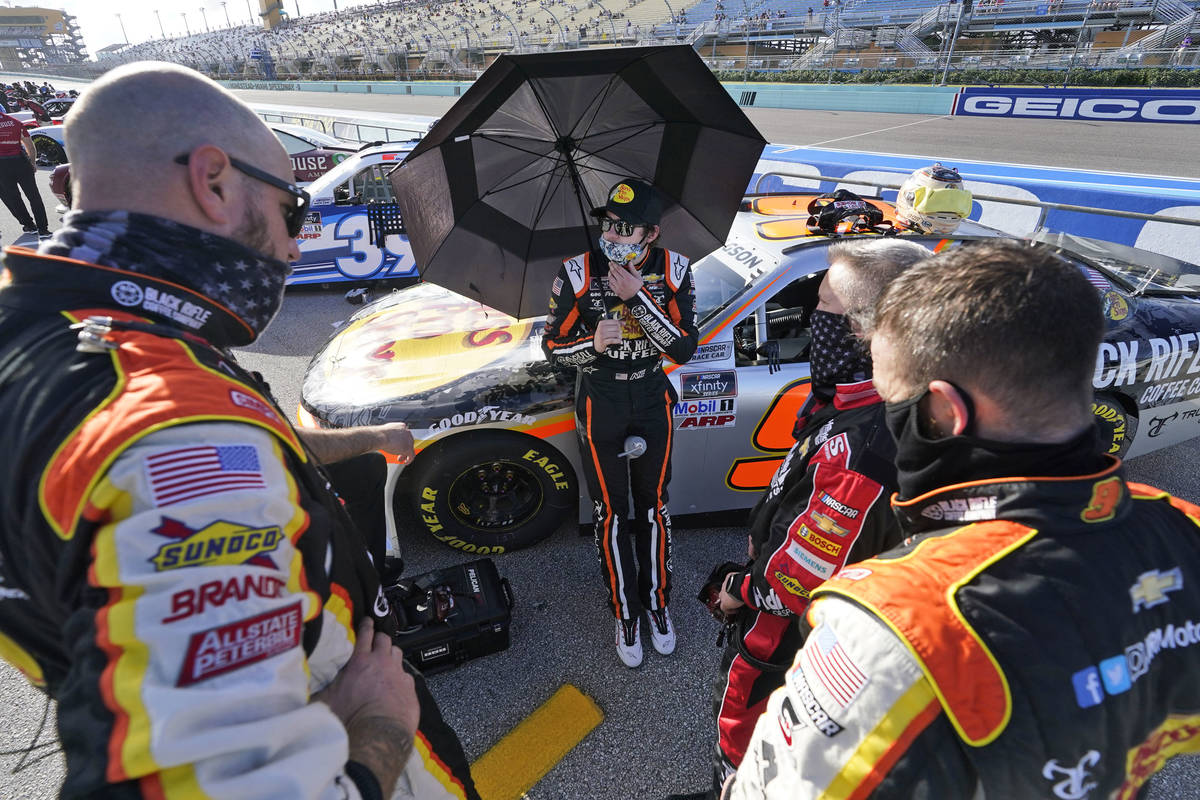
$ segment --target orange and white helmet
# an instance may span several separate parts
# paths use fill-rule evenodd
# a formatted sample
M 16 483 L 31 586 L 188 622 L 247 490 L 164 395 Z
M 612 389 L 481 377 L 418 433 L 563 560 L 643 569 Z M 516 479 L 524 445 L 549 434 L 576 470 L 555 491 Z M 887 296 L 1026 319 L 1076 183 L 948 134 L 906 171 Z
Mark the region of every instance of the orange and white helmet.
M 946 168 L 940 162 L 914 171 L 900 187 L 895 205 L 896 215 L 905 227 L 925 233 L 940 234 L 951 234 L 963 219 L 968 217 L 972 209 L 972 193 L 963 187 L 963 182 L 956 169 Z

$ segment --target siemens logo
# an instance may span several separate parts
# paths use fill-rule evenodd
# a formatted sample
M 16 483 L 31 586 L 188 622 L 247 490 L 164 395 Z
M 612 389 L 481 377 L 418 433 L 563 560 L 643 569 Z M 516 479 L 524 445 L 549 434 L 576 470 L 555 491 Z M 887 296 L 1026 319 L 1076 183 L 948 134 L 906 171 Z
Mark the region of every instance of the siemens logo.
M 1020 117 L 1032 118 L 1037 117 L 1072 119 L 1190 123 L 1200 122 L 1200 95 L 1184 96 L 1141 93 L 1076 95 L 1040 93 L 977 93 L 967 90 L 958 99 L 954 113 L 962 115 Z

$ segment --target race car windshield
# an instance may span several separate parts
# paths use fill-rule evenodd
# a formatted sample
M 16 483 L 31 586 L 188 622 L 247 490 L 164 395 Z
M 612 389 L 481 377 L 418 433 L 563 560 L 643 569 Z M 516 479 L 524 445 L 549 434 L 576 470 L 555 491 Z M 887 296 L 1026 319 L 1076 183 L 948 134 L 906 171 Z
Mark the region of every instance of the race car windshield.
M 694 263 L 693 268 L 693 279 L 696 308 L 697 324 L 702 326 L 726 306 L 730 301 L 741 293 L 750 282 L 750 277 L 740 270 L 736 270 L 720 259 L 720 250 Z
M 1133 295 L 1200 295 L 1200 266 L 1160 254 L 1119 244 L 1062 233 L 1042 232 L 1034 238 L 1080 258 L 1088 264 L 1099 269 Z

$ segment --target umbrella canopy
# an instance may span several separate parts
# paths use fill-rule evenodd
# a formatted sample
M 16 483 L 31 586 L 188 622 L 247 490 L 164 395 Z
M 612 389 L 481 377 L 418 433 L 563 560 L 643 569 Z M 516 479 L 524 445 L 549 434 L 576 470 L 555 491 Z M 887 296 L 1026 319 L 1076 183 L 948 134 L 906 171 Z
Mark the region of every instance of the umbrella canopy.
M 590 209 L 604 204 L 608 189 L 621 178 L 636 177 L 654 184 L 663 197 L 662 244 L 696 259 L 724 243 L 765 140 L 689 45 L 560 52 L 499 57 L 443 117 L 390 176 L 421 277 L 519 318 L 545 314 L 550 284 L 563 260 L 591 248 L 599 231 Z

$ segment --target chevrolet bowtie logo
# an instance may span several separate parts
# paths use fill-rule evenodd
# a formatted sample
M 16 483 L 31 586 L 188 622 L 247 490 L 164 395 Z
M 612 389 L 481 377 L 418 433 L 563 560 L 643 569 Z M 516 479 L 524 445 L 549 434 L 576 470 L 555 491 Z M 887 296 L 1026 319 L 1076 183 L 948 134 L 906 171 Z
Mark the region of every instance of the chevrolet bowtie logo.
M 1142 573 L 1137 582 L 1129 590 L 1135 614 L 1143 608 L 1150 608 L 1167 602 L 1166 593 L 1178 590 L 1183 588 L 1183 581 L 1180 567 L 1176 567 L 1170 571 L 1162 572 L 1155 570 Z

